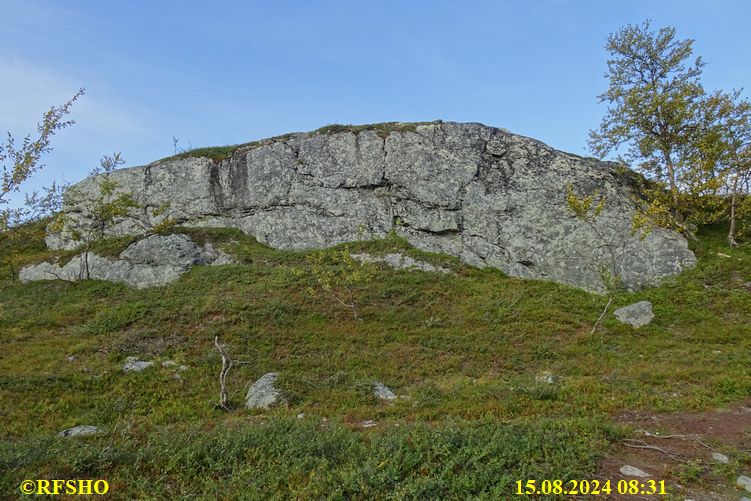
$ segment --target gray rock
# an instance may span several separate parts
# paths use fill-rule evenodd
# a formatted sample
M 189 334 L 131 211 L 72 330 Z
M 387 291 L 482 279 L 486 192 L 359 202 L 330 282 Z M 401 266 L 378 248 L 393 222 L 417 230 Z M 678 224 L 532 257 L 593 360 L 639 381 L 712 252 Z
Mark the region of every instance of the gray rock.
M 277 373 L 267 373 L 251 385 L 246 396 L 245 408 L 258 408 L 267 409 L 274 406 L 285 404 L 286 400 L 281 392 L 275 385 L 278 375 Z
M 75 427 L 64 430 L 58 433 L 58 436 L 63 437 L 72 437 L 89 436 L 98 434 L 100 431 L 96 426 L 90 425 L 81 425 Z
M 713 461 L 719 463 L 726 464 L 730 462 L 729 457 L 721 453 L 714 452 L 711 456 Z
M 375 263 L 377 262 L 384 263 L 390 267 L 396 269 L 417 270 L 431 272 L 450 273 L 450 270 L 442 267 L 435 266 L 429 263 L 412 258 L 399 253 L 388 253 L 381 256 L 364 253 L 354 253 L 350 256 L 359 261 L 365 263 Z
M 625 465 L 620 468 L 620 473 L 626 476 L 631 476 L 644 478 L 650 476 L 649 474 L 640 469 L 630 465 Z
M 364 428 L 371 428 L 377 426 L 377 424 L 375 421 L 371 420 L 364 420 L 359 424 Z
M 162 367 L 167 368 L 177 367 L 178 365 L 177 363 L 171 360 L 167 360 L 162 362 Z
M 374 396 L 380 399 L 389 401 L 394 400 L 398 397 L 393 393 L 391 389 L 384 385 L 383 383 L 376 381 L 373 385 L 373 392 Z
M 164 285 L 175 281 L 193 265 L 208 264 L 230 264 L 233 260 L 225 253 L 216 250 L 208 244 L 202 248 L 193 243 L 187 235 L 179 234 L 163 235 L 153 235 L 133 243 L 120 254 L 118 259 L 109 259 L 93 254 L 79 254 L 63 266 L 53 263 L 45 262 L 25 267 L 19 272 L 19 277 L 22 282 L 56 279 L 75 281 L 85 279 L 87 267 L 90 278 L 125 283 L 138 289 Z
M 295 134 L 240 149 L 220 163 L 208 158 L 170 158 L 142 167 L 118 170 L 109 175 L 122 192 L 131 193 L 142 207 L 107 231 L 112 235 L 142 234 L 144 213 L 152 224 L 160 221 L 153 211 L 168 201 L 171 217 L 184 226 L 235 227 L 278 249 L 321 248 L 355 240 L 385 237 L 392 229 L 422 251 L 448 253 L 473 266 L 498 268 L 513 276 L 554 281 L 601 293 L 605 290 L 599 269 L 610 262 L 607 248 L 598 244 L 597 232 L 614 242 L 619 273 L 630 290 L 652 285 L 695 264 L 695 257 L 680 234 L 657 227 L 644 240 L 629 232 L 635 208 L 634 191 L 638 175 L 613 164 L 557 151 L 535 140 L 481 124 L 440 122 L 424 124 L 403 124 L 400 130 Z M 70 220 L 59 234 L 49 231 L 46 240 L 51 249 L 73 248 L 72 230 L 92 225 L 88 207 L 98 192 L 97 178 L 89 178 L 74 186 L 80 196 L 67 198 L 63 207 Z M 596 223 L 597 231 L 571 214 L 564 199 L 567 184 L 580 196 L 597 192 L 608 200 Z
M 751 498 L 745 497 L 746 496 L 742 497 L 741 497 L 740 501 L 751 501 Z
M 736 486 L 741 489 L 745 489 L 747 491 L 751 492 L 751 478 L 742 475 L 741 474 L 736 481 Z
M 550 384 L 554 384 L 558 379 L 552 372 L 548 371 L 543 371 L 535 377 L 535 381 L 539 383 Z
M 143 361 L 139 360 L 135 357 L 130 356 L 126 358 L 123 368 L 123 372 L 140 372 L 154 365 L 154 362 L 148 361 Z
M 648 301 L 641 301 L 618 309 L 614 311 L 614 314 L 619 321 L 630 325 L 636 328 L 649 324 L 654 317 L 652 310 L 652 304 Z

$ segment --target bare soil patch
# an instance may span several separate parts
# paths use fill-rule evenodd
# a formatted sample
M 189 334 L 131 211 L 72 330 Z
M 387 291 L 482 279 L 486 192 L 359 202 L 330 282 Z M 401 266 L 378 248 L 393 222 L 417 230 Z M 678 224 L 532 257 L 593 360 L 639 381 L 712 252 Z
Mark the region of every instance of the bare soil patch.
M 664 480 L 673 496 L 627 496 L 615 494 L 604 498 L 612 500 L 627 499 L 691 499 L 697 501 L 739 501 L 744 495 L 751 498 L 751 494 L 735 489 L 735 480 L 740 475 L 751 476 L 751 399 L 743 404 L 731 409 L 708 412 L 659 414 L 639 412 L 628 412 L 615 417 L 618 423 L 633 428 L 634 432 L 607 456 L 601 464 L 600 479 L 610 479 L 613 484 L 622 479 L 629 480 L 637 477 L 626 477 L 619 470 L 624 465 L 635 466 L 650 475 L 649 479 Z M 720 453 L 728 456 L 729 462 L 725 465 L 712 458 L 712 453 Z

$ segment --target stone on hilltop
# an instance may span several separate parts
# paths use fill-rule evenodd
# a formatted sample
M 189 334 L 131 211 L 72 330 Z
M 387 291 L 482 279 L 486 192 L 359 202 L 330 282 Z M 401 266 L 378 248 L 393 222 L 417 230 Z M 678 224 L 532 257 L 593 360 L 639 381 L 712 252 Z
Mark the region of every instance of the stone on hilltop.
M 614 314 L 620 322 L 628 324 L 637 329 L 650 323 L 654 317 L 652 310 L 652 303 L 648 301 L 642 301 L 620 308 L 614 311 Z
M 64 430 L 57 434 L 61 437 L 73 437 L 90 436 L 95 435 L 100 433 L 100 429 L 95 426 L 91 425 L 82 425 Z
M 392 390 L 379 381 L 375 381 L 373 384 L 373 392 L 374 396 L 382 400 L 389 400 L 387 401 L 395 400 L 397 397 Z
M 644 478 L 651 476 L 642 470 L 636 467 L 629 465 L 623 465 L 619 470 L 622 475 L 626 476 L 630 476 Z
M 274 406 L 286 404 L 286 400 L 281 392 L 276 386 L 276 381 L 278 377 L 278 373 L 267 373 L 260 378 L 251 385 L 247 393 L 245 403 L 245 408 L 256 408 L 267 409 Z
M 144 370 L 153 366 L 155 362 L 147 361 L 142 361 L 137 359 L 136 357 L 131 356 L 126 358 L 123 368 L 123 372 L 140 372 Z

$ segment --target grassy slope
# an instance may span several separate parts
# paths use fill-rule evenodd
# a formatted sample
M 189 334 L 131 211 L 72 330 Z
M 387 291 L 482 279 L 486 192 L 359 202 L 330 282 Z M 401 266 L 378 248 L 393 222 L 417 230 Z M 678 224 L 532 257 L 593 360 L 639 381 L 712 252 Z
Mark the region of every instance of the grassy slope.
M 304 292 L 313 279 L 292 271 L 307 266 L 304 253 L 274 251 L 233 230 L 193 230 L 194 239 L 215 241 L 242 260 L 241 265 L 196 268 L 166 288 L 139 291 L 98 281 L 74 284 L 47 282 L 12 286 L 0 291 L 0 423 L 0 492 L 13 492 L 23 478 L 101 477 L 115 481 L 118 496 L 179 493 L 212 497 L 220 487 L 223 494 L 262 498 L 317 497 L 324 493 L 343 498 L 460 497 L 467 493 L 490 498 L 511 497 L 515 481 L 530 478 L 590 478 L 609 439 L 618 434 L 608 423 L 610 414 L 625 410 L 677 411 L 714 408 L 740 401 L 751 394 L 751 293 L 741 285 L 751 280 L 751 250 L 748 245 L 730 251 L 722 245 L 722 228 L 708 229 L 697 246 L 698 266 L 654 289 L 619 296 L 616 307 L 646 298 L 653 302 L 656 319 L 637 332 L 609 317 L 598 334 L 588 334 L 604 299 L 565 286 L 509 278 L 496 271 L 467 268 L 450 258 L 405 251 L 454 269 L 453 276 L 381 269 L 374 283 L 360 297 L 361 323 L 325 297 L 312 297 Z M 230 399 L 239 407 L 248 383 L 268 371 L 277 371 L 291 402 L 290 408 L 261 413 L 239 409 L 228 414 L 217 409 L 219 357 L 212 343 L 218 333 L 235 358 L 252 362 L 234 369 L 229 376 Z M 156 361 L 171 359 L 191 366 L 179 380 L 172 370 L 160 367 L 137 374 L 123 374 L 120 367 L 128 355 Z M 78 424 L 94 424 L 107 430 L 107 436 L 82 440 L 61 440 L 54 433 Z M 374 401 L 368 386 L 376 378 L 407 397 L 390 406 Z M 400 240 L 353 244 L 376 252 L 409 247 Z M 535 383 L 535 375 L 548 369 L 562 378 L 553 386 Z M 26 242 L 26 260 L 46 257 L 42 244 Z M 355 425 L 366 418 L 378 421 L 378 427 L 364 432 Z M 320 417 L 330 419 L 321 429 Z

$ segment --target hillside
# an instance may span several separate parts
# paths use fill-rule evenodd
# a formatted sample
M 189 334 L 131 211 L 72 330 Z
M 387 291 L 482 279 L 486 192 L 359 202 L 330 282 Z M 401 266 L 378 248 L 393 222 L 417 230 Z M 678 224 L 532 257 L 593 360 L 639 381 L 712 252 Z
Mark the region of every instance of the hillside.
M 605 301 L 602 297 L 561 284 L 510 277 L 498 270 L 473 268 L 450 256 L 420 252 L 398 237 L 346 244 L 352 250 L 376 254 L 397 251 L 449 269 L 447 274 L 393 269 L 379 265 L 373 282 L 355 295 L 362 322 L 326 295 L 306 292 L 315 285 L 309 251 L 275 250 L 234 229 L 185 229 L 195 242 L 209 242 L 236 258 L 236 265 L 196 266 L 171 285 L 141 291 L 103 281 L 11 283 L 5 267 L 0 300 L 0 334 L 4 347 L 0 362 L 0 493 L 16 497 L 19 483 L 26 478 L 104 478 L 114 499 L 182 497 L 269 499 L 514 499 L 518 480 L 617 479 L 625 457 L 667 483 L 670 499 L 736 499 L 734 479 L 750 471 L 751 247 L 747 244 L 729 251 L 723 244 L 723 228 L 706 228 L 692 247 L 698 264 L 656 287 L 617 295 L 615 308 L 646 299 L 654 304 L 655 321 L 635 331 L 609 314 L 598 333 L 589 332 Z M 248 385 L 267 372 L 277 372 L 289 405 L 269 410 L 249 410 L 241 407 Z M 231 369 L 227 381 L 231 411 L 218 409 L 220 356 L 213 342 L 218 335 L 234 359 L 248 362 Z M 729 457 L 729 464 L 713 464 L 708 447 L 688 447 L 682 440 L 656 440 L 635 431 L 640 428 L 653 433 L 690 429 L 706 446 Z M 72 253 L 46 251 L 41 235 L 22 243 L 20 265 Z M 57 432 L 79 425 L 96 425 L 103 433 L 92 437 L 60 438 Z M 376 379 L 401 396 L 392 403 L 378 401 L 370 391 Z M 98 253 L 113 255 L 130 242 L 129 238 L 98 243 Z M 140 373 L 122 372 L 127 357 L 156 363 Z M 672 453 L 624 447 L 638 439 Z M 707 421 L 729 430 L 724 436 L 701 426 Z M 324 251 L 324 267 L 331 265 L 336 249 Z M 163 361 L 188 366 L 181 371 Z

